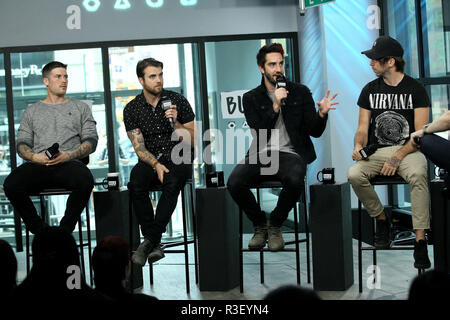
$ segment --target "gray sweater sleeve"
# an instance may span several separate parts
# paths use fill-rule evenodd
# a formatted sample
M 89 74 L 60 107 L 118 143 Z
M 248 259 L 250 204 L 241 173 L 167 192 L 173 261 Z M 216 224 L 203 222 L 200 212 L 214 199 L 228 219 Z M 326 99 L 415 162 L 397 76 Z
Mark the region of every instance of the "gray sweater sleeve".
M 30 116 L 30 108 L 27 108 L 24 112 L 22 117 L 18 131 L 18 134 L 16 147 L 18 150 L 18 148 L 21 144 L 25 144 L 31 148 L 33 148 L 34 144 L 34 139 L 32 122 Z
M 81 143 L 87 141 L 91 142 L 93 148 L 92 153 L 95 152 L 98 140 L 98 136 L 96 128 L 96 122 L 93 117 L 92 112 L 89 106 L 85 103 L 80 101 L 81 111 L 81 128 L 80 137 Z

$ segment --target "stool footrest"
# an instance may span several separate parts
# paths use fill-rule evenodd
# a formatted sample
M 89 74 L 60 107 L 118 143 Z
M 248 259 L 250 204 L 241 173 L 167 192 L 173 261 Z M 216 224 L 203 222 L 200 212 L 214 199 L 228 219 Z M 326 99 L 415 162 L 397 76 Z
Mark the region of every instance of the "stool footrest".
M 414 247 L 412 246 L 397 246 L 389 248 L 381 249 L 376 249 L 376 248 L 372 246 L 367 246 L 369 247 L 361 247 L 361 250 L 365 250 L 380 251 L 387 251 L 404 250 L 414 250 Z
M 285 248 L 280 250 L 274 251 L 269 250 L 268 248 L 264 248 L 259 250 L 255 250 L 247 249 L 243 248 L 242 251 L 245 252 L 253 252 L 257 253 L 264 252 L 275 252 L 273 253 L 280 252 L 296 252 L 296 249 L 294 248 Z

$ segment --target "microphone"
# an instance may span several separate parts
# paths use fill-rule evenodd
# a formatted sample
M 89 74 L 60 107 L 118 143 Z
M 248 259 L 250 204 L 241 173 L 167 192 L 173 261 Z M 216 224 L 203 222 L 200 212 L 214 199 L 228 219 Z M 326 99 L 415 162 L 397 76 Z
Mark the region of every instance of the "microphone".
M 163 97 L 162 98 L 162 107 L 164 111 L 168 110 L 172 104 L 171 100 L 165 96 Z M 168 118 L 169 121 L 172 128 L 174 127 L 174 122 L 173 118 Z
M 52 159 L 56 157 L 59 152 L 59 145 L 58 143 L 54 143 L 53 145 L 46 150 L 45 151 L 46 156 L 51 160 Z
M 276 79 L 276 89 L 281 88 L 286 88 L 286 78 L 282 75 L 278 75 Z M 284 106 L 286 105 L 286 98 L 282 98 L 281 101 L 281 105 Z
M 360 154 L 363 159 L 364 160 L 365 160 L 371 155 L 376 152 L 377 148 L 378 150 L 378 145 L 376 144 L 370 144 L 372 145 L 368 145 L 359 151 Z

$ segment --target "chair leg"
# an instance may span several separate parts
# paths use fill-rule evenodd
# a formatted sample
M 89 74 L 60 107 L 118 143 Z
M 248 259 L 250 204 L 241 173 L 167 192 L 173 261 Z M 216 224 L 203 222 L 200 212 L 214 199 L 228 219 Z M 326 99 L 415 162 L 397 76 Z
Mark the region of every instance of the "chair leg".
M 445 188 L 443 191 L 443 198 L 444 202 L 443 206 L 444 210 L 443 219 L 443 227 L 444 225 L 443 232 L 443 237 L 444 241 L 443 245 L 445 254 L 444 259 L 444 269 L 447 273 L 448 271 L 448 262 L 449 258 L 448 256 L 449 254 L 447 246 L 448 244 L 447 228 L 448 228 L 447 216 L 448 210 L 448 204 L 447 191 Z
M 263 283 L 264 283 L 264 252 L 262 248 L 260 251 L 260 282 Z M 258 188 L 256 188 L 257 200 L 258 205 L 261 206 L 260 201 L 260 189 Z
M 18 252 L 22 252 L 23 250 L 22 230 L 22 226 L 21 219 L 17 212 L 13 208 L 14 216 L 15 235 L 16 247 L 16 251 Z
M 299 284 L 301 283 L 300 276 L 300 259 L 299 246 L 299 242 L 298 231 L 299 233 L 298 226 L 298 215 L 297 217 L 298 212 L 297 207 L 297 203 L 294 207 L 294 225 L 295 245 L 296 261 L 296 265 L 297 283 Z
M 260 281 L 262 285 L 264 282 L 264 254 L 263 254 L 264 252 L 262 248 L 260 251 Z
M 307 206 L 308 208 L 306 193 L 306 188 L 305 188 L 303 196 L 304 213 L 305 221 L 305 226 L 306 246 L 307 266 L 307 282 L 311 284 L 311 272 L 310 253 L 310 234 L 308 222 L 308 213 Z
M 184 187 L 181 191 L 182 203 L 182 213 L 183 231 L 184 247 L 185 263 L 186 283 L 186 290 L 189 295 L 190 290 L 189 271 L 188 244 L 187 236 L 186 217 L 185 198 Z
M 193 227 L 193 234 L 194 254 L 194 259 L 195 275 L 195 279 L 197 285 L 198 283 L 198 252 L 197 239 L 196 220 L 194 204 L 194 185 L 193 187 L 194 181 L 190 184 L 190 192 L 191 208 Z
M 132 191 L 128 190 L 129 210 L 129 256 L 130 260 L 133 253 L 134 244 L 133 233 L 133 223 L 132 214 L 133 216 L 132 207 L 132 203 L 131 192 Z M 130 293 L 133 293 L 134 279 L 134 263 L 132 262 L 131 261 L 130 266 L 129 288 Z
M 84 281 L 86 281 L 85 268 L 84 249 L 83 237 L 82 232 L 82 225 L 81 214 L 78 220 L 79 239 L 79 244 L 80 254 L 81 264 L 82 274 Z
M 375 284 L 377 280 L 376 277 L 377 274 L 376 270 L 377 262 L 377 251 L 375 247 L 373 250 L 373 284 Z M 375 223 L 373 219 L 372 222 L 372 234 L 375 234 Z
M 150 285 L 153 286 L 154 282 L 153 266 L 153 264 L 149 264 L 149 271 Z
M 92 259 L 92 250 L 91 237 L 90 220 L 89 203 L 89 199 L 88 202 L 86 206 L 86 216 L 87 232 L 87 236 L 88 254 L 89 270 L 90 282 L 91 287 L 93 284 L 93 278 Z
M 26 237 L 26 265 L 27 275 L 29 274 L 30 270 L 30 240 L 29 231 L 27 227 L 26 228 L 26 233 L 25 231 Z
M 363 289 L 362 282 L 362 233 L 361 222 L 362 206 L 361 201 L 358 200 L 358 270 L 359 288 L 359 292 L 362 293 L 362 287 Z
M 239 208 L 239 267 L 240 287 L 240 292 L 243 293 L 243 246 L 243 237 L 242 218 L 242 210 L 243 209 Z

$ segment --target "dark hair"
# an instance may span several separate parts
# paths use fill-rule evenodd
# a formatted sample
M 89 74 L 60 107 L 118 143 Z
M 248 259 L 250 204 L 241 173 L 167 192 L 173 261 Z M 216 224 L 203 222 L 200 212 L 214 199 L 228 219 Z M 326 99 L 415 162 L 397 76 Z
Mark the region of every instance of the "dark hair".
M 0 261 L 1 259 L 0 268 L 0 297 L 5 294 L 7 295 L 11 293 L 12 290 L 16 287 L 17 271 L 17 260 L 13 251 L 13 250 L 8 242 L 0 238 Z
M 33 266 L 39 267 L 41 266 L 45 267 L 52 266 L 60 266 L 66 272 L 67 266 L 74 265 L 80 266 L 78 250 L 75 240 L 71 234 L 59 227 L 48 227 L 35 235 L 32 245 L 33 261 Z
M 44 66 L 42 70 L 42 74 L 43 78 L 48 78 L 49 75 L 52 70 L 56 68 L 62 68 L 67 69 L 67 65 L 62 63 L 58 61 L 53 61 L 49 63 L 48 63 Z
M 416 302 L 420 303 L 425 302 L 438 302 L 445 301 L 447 296 L 450 289 L 450 275 L 443 271 L 434 270 L 430 270 L 417 276 L 413 281 L 410 287 L 409 291 L 408 300 L 411 302 Z
M 98 288 L 107 285 L 111 285 L 114 283 L 120 283 L 120 281 L 125 279 L 125 271 L 129 263 L 129 245 L 127 241 L 120 237 L 116 236 L 108 236 L 99 242 L 93 252 L 92 259 L 95 283 Z
M 163 63 L 153 58 L 145 58 L 147 59 L 140 60 L 137 65 L 136 69 L 137 77 L 139 78 L 143 78 L 144 76 L 144 71 L 148 66 L 159 67 L 162 69 L 163 69 Z
M 271 43 L 262 47 L 259 51 L 256 57 L 258 66 L 264 67 L 264 65 L 266 61 L 266 54 L 270 53 L 277 52 L 284 56 L 284 50 L 281 44 L 279 43 Z
M 401 57 L 387 56 L 389 57 L 384 57 L 378 60 L 380 63 L 384 65 L 385 64 L 392 58 L 396 61 L 395 62 L 396 71 L 401 72 L 403 73 L 404 71 L 405 64 L 405 60 Z
M 317 293 L 311 289 L 302 287 L 297 285 L 283 285 L 269 292 L 264 298 L 264 300 L 275 301 L 314 301 L 321 300 Z

